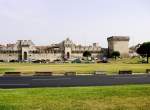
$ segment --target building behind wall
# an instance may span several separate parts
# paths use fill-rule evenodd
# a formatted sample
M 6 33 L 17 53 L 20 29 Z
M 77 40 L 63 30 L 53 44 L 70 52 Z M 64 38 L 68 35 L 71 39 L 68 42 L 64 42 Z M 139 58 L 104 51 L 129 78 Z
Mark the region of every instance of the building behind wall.
M 129 46 L 128 48 L 129 44 L 129 37 L 127 36 L 114 36 L 107 38 L 108 44 L 108 53 L 110 57 L 113 51 L 119 51 L 122 58 L 123 57 L 129 57 Z

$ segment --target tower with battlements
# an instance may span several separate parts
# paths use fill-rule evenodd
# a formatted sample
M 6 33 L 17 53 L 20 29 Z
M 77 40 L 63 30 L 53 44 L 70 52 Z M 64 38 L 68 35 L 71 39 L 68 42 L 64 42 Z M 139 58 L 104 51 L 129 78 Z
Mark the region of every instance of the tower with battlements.
M 113 51 L 119 51 L 122 58 L 123 57 L 128 57 L 129 55 L 129 46 L 128 48 L 129 44 L 129 40 L 130 40 L 128 36 L 112 36 L 108 38 L 107 37 L 108 45 L 108 55 L 110 56 L 111 55 Z

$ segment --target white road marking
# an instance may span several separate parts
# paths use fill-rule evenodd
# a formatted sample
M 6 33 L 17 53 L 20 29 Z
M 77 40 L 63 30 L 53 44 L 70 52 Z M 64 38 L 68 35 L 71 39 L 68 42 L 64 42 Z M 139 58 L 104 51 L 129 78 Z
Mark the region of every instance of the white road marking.
M 71 78 L 55 78 L 51 79 L 31 79 L 33 80 L 42 81 L 49 80 L 53 80 L 51 81 L 56 80 L 71 80 Z

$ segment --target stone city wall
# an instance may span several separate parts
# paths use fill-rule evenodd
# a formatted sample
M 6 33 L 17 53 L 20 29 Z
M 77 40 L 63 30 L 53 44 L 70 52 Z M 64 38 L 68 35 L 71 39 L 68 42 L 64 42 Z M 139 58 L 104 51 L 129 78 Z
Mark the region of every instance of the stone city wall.
M 33 53 L 28 55 L 28 59 L 33 60 L 46 60 L 53 61 L 57 59 L 61 59 L 61 53 Z
M 18 60 L 18 53 L 0 53 L 0 60 L 8 62 L 12 60 Z

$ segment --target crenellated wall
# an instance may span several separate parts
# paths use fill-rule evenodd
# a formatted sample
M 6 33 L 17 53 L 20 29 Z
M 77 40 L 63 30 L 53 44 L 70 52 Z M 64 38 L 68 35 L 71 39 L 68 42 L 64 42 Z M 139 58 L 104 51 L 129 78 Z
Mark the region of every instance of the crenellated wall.
M 18 53 L 0 53 L 0 60 L 2 60 L 8 62 L 12 60 L 18 60 Z
M 28 57 L 29 60 L 46 60 L 53 61 L 57 59 L 61 59 L 61 53 L 31 53 L 33 54 L 29 54 Z
M 107 53 L 106 51 L 109 50 L 110 55 L 113 51 L 118 51 L 120 52 L 122 56 L 128 56 L 129 52 L 128 44 L 129 42 L 129 37 L 124 36 L 113 36 L 109 38 L 108 39 L 108 49 L 104 52 L 97 42 L 92 44 L 94 45 L 85 46 L 81 45 L 77 45 L 75 44 L 68 38 L 65 40 L 57 44 L 45 46 L 37 46 L 30 40 L 19 40 L 14 44 L 7 44 L 6 46 L 2 46 L 1 44 L 0 51 L 0 60 L 8 61 L 13 60 L 25 61 L 40 60 L 46 60 L 53 61 L 58 59 L 62 60 L 66 59 L 70 60 L 76 58 L 82 58 L 85 51 L 87 51 L 91 52 L 92 57 L 99 58 L 105 53 L 105 57 Z

